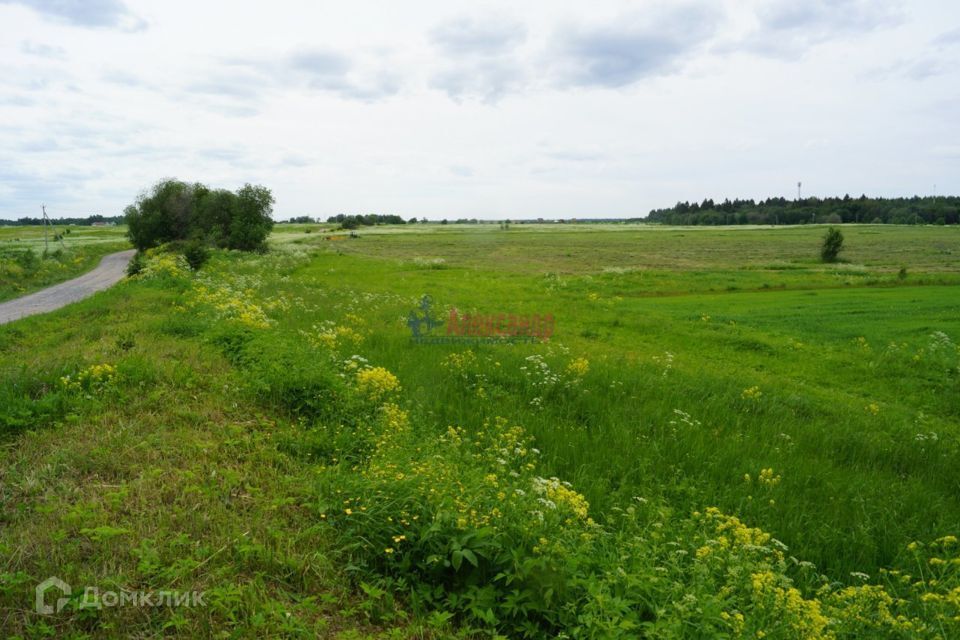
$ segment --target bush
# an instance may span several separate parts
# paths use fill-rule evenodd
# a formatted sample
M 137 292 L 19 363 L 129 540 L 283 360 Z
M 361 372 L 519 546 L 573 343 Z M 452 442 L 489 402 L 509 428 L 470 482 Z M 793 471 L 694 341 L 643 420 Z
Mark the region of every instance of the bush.
M 195 271 L 200 269 L 210 258 L 210 251 L 200 240 L 194 240 L 187 244 L 184 248 L 183 254 L 191 268 Z
M 821 250 L 821 258 L 823 262 L 828 263 L 836 262 L 839 254 L 843 247 L 844 238 L 841 232 L 833 227 L 830 227 L 823 239 Z
M 141 194 L 136 203 L 127 207 L 125 213 L 129 239 L 138 249 L 143 250 L 171 242 L 202 238 L 219 247 L 249 251 L 262 249 L 273 224 L 271 215 L 274 198 L 266 187 L 247 184 L 235 193 L 225 190 L 214 190 L 199 183 L 191 184 L 169 178 L 158 183 L 148 192 Z
M 142 251 L 137 251 L 134 256 L 128 264 L 127 269 L 127 275 L 131 277 L 138 275 L 143 271 L 145 264 L 144 256 Z
M 33 250 L 28 248 L 24 251 L 16 254 L 15 259 L 17 263 L 24 271 L 31 272 L 36 270 L 39 266 L 40 261 L 37 255 Z

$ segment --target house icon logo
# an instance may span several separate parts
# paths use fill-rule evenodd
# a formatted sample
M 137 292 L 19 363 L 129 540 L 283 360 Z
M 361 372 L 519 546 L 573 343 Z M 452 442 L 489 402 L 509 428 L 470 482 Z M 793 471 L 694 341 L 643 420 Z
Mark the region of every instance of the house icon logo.
M 68 602 L 72 591 L 71 586 L 55 576 L 52 576 L 36 586 L 35 591 L 35 609 L 38 614 L 45 615 L 50 615 L 61 612 Z M 58 589 L 62 596 L 56 599 L 55 606 L 46 604 L 46 592 L 53 588 Z
M 435 328 L 443 326 L 443 321 L 435 318 L 431 315 L 432 298 L 428 295 L 424 295 L 419 304 L 419 314 L 417 310 L 412 310 L 409 314 L 406 322 L 412 333 L 412 338 L 418 338 L 426 336 L 432 332 Z

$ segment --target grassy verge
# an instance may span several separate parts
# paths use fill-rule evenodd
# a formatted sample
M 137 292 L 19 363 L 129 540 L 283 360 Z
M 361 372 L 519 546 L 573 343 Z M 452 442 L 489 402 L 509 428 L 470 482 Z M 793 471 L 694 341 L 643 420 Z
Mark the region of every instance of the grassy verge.
M 331 567 L 329 533 L 310 513 L 316 468 L 282 452 L 278 444 L 300 436 L 300 428 L 288 419 L 268 414 L 248 390 L 247 382 L 223 356 L 212 318 L 192 320 L 169 310 L 188 285 L 164 274 L 150 281 L 124 284 L 77 305 L 68 318 L 43 315 L 0 329 L 0 349 L 3 353 L 0 480 L 2 495 L 0 554 L 0 627 L 7 636 L 75 638 L 175 635 L 183 637 L 314 637 L 352 630 L 341 637 L 373 637 L 386 619 L 399 630 L 394 637 L 414 637 L 403 624 L 403 610 L 379 612 L 382 603 L 353 596 L 341 567 Z M 95 586 L 102 592 L 204 592 L 202 607 L 84 607 L 80 585 Z M 63 615 L 41 616 L 33 611 L 33 587 L 48 576 L 57 576 L 75 588 Z

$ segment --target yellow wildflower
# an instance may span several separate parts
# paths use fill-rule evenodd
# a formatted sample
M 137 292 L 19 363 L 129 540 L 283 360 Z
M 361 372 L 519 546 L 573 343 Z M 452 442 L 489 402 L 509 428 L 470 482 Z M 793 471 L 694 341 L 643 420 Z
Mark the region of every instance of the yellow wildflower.
M 370 367 L 359 371 L 356 375 L 356 382 L 358 390 L 364 395 L 371 399 L 379 399 L 401 388 L 398 379 L 390 372 L 382 367 Z
M 774 475 L 774 472 L 772 468 L 765 468 L 767 469 L 762 469 L 758 478 L 760 483 L 772 488 L 780 483 L 781 479 L 781 475 Z
M 755 401 L 759 401 L 762 395 L 762 391 L 760 390 L 758 386 L 753 386 L 743 390 L 741 394 L 741 398 L 748 400 Z
M 567 368 L 567 372 L 579 378 L 584 377 L 589 371 L 590 366 L 589 361 L 585 358 L 580 357 L 570 362 Z

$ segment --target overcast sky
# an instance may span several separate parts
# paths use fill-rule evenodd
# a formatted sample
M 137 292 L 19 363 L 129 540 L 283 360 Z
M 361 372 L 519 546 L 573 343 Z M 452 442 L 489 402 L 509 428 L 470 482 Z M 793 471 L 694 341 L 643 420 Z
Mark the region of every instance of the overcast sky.
M 649 2 L 615 0 L 494 2 L 249 1 L 0 0 L 0 218 L 39 215 L 43 201 L 53 216 L 119 214 L 142 190 L 165 176 L 234 189 L 247 182 L 267 185 L 276 195 L 275 217 L 374 212 L 433 218 L 580 217 L 640 216 L 683 199 L 795 196 L 797 180 L 803 180 L 805 195 L 928 195 L 960 192 L 960 4 L 954 1 L 808 0 Z

